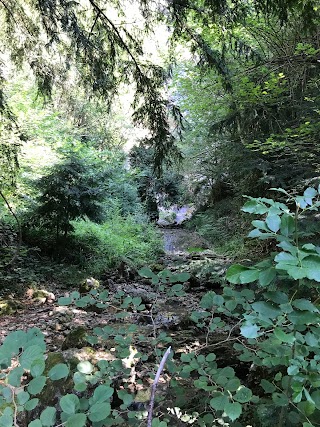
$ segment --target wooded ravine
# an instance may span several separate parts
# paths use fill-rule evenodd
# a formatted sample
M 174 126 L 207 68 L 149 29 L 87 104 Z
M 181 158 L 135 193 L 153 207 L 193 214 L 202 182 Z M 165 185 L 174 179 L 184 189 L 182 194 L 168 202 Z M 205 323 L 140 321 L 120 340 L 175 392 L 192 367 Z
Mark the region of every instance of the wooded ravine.
M 0 0 L 0 427 L 65 427 L 103 426 L 176 427 L 183 426 L 278 427 L 315 427 L 320 425 L 320 234 L 319 222 L 320 194 L 320 3 L 316 0 L 131 0 Z

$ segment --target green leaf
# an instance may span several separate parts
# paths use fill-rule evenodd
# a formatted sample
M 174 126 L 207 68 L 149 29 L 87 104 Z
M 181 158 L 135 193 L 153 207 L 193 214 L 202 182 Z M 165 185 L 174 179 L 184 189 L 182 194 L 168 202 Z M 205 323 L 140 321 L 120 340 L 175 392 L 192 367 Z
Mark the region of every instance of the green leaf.
M 66 306 L 71 304 L 72 302 L 72 298 L 70 297 L 61 297 L 59 298 L 58 299 L 58 305 L 62 306 Z
M 276 276 L 276 270 L 272 267 L 260 272 L 258 277 L 259 283 L 260 285 L 264 287 L 269 285 L 275 278 Z
M 292 305 L 299 309 L 299 310 L 303 310 L 308 311 L 315 312 L 319 313 L 319 311 L 309 300 L 305 299 L 297 299 L 292 301 Z
M 226 404 L 224 408 L 224 413 L 233 421 L 238 418 L 239 418 L 242 412 L 242 408 L 241 404 L 237 402 L 233 402 L 233 403 L 230 402 Z
M 17 394 L 17 400 L 20 405 L 24 405 L 30 398 L 30 394 L 28 392 L 22 391 Z
M 74 414 L 70 416 L 67 420 L 65 424 L 66 427 L 85 427 L 86 425 L 86 420 L 87 418 L 85 414 L 83 413 L 77 413 L 79 414 Z
M 281 222 L 280 216 L 276 214 L 268 214 L 265 221 L 269 229 L 274 232 L 278 232 L 280 228 Z
M 260 271 L 258 269 L 246 267 L 241 265 L 235 264 L 228 269 L 226 274 L 226 278 L 230 283 L 239 284 L 244 284 L 253 282 L 257 280 L 259 276 Z
M 252 304 L 252 308 L 259 313 L 262 318 L 265 317 L 272 319 L 273 319 L 282 314 L 282 311 L 278 308 L 267 302 L 261 301 L 259 301 Z
M 37 360 L 41 360 L 42 357 L 43 359 L 43 352 L 41 348 L 37 345 L 32 345 L 24 350 L 22 354 L 19 359 L 21 366 L 25 369 L 30 370 L 32 364 Z
M 28 388 L 28 392 L 31 394 L 39 394 L 42 390 L 46 383 L 47 378 L 43 376 L 41 376 L 36 378 L 35 378 L 29 382 Z
M 274 260 L 278 263 L 282 263 L 285 265 L 292 265 L 296 266 L 297 265 L 299 261 L 297 257 L 293 255 L 286 252 L 281 252 L 275 256 Z
M 317 409 L 320 410 L 320 390 L 317 390 L 311 393 L 312 400 L 314 401 L 314 402 Z
M 289 403 L 288 397 L 285 394 L 281 393 L 273 393 L 272 395 L 272 399 L 274 403 L 278 406 L 282 407 L 283 406 L 287 406 Z
M 38 419 L 31 421 L 28 425 L 28 427 L 42 427 L 42 424 L 40 420 Z
M 295 229 L 295 222 L 293 217 L 287 214 L 283 214 L 282 218 L 281 219 L 281 223 L 280 230 L 281 234 L 287 237 L 291 236 L 294 233 Z
M 246 338 L 256 338 L 259 336 L 259 332 L 260 328 L 255 324 L 252 324 L 248 323 L 245 325 L 240 327 L 241 335 L 245 337 Z
M 260 383 L 260 384 L 263 389 L 267 394 L 272 393 L 276 390 L 276 387 L 270 382 L 264 379 L 262 379 Z
M 190 274 L 186 272 L 180 272 L 182 273 L 177 273 L 176 276 L 177 281 L 181 282 L 185 282 L 189 280 L 190 278 Z
M 78 363 L 77 367 L 78 371 L 84 374 L 90 374 L 93 370 L 94 368 L 92 364 L 88 361 L 83 361 L 79 363 Z
M 52 426 L 55 424 L 56 416 L 56 409 L 53 407 L 50 407 L 50 406 L 43 410 L 40 416 L 40 420 L 43 426 L 51 427 Z
M 260 202 L 259 202 L 256 200 L 252 199 L 247 202 L 244 205 L 242 209 L 243 212 L 259 214 L 265 214 L 269 210 L 267 206 L 266 206 Z
M 111 407 L 110 403 L 109 403 L 103 402 L 105 403 L 96 403 L 92 405 L 89 409 L 89 413 L 88 418 L 93 422 L 98 422 L 103 420 L 110 415 L 111 411 Z
M 254 268 L 250 268 L 245 271 L 241 272 L 239 276 L 241 285 L 242 284 L 245 284 L 253 282 L 257 280 L 258 280 L 260 272 L 259 270 Z
M 49 378 L 54 381 L 59 380 L 65 378 L 69 375 L 69 368 L 66 364 L 60 363 L 56 365 L 51 369 L 50 370 L 48 374 Z
M 258 238 L 266 233 L 262 233 L 259 229 L 254 229 L 248 233 L 248 237 L 251 238 Z
M 210 406 L 217 411 L 224 411 L 224 409 L 226 405 L 229 401 L 229 398 L 225 395 L 220 395 L 222 396 L 213 397 L 210 401 Z
M 237 391 L 233 398 L 240 403 L 246 403 L 250 401 L 252 396 L 252 393 L 250 389 L 246 387 L 242 386 L 237 390 Z
M 280 328 L 279 329 L 278 327 L 274 329 L 274 334 L 279 341 L 286 343 L 291 343 L 295 342 L 295 337 L 293 333 L 287 334 Z
M 24 406 L 25 410 L 30 411 L 34 409 L 35 409 L 39 402 L 39 399 L 37 398 L 33 398 L 26 402 Z
M 80 292 L 76 291 L 72 291 L 74 292 L 71 292 L 70 297 L 74 300 L 76 300 L 80 298 Z
M 114 390 L 112 387 L 103 385 L 99 385 L 95 390 L 93 396 L 93 402 L 96 403 L 101 403 L 106 401 L 110 399 L 114 392 Z
M 11 371 L 8 376 L 8 382 L 11 386 L 15 387 L 19 387 L 21 384 L 21 378 L 24 372 L 24 370 L 22 367 L 18 366 Z
M 75 414 L 80 405 L 80 403 L 79 398 L 75 395 L 71 394 L 67 394 L 60 399 L 60 406 L 63 411 L 68 414 Z
M 311 199 L 317 196 L 318 193 L 317 192 L 314 188 L 310 187 L 308 187 L 304 192 L 304 196 L 305 198 L 309 198 Z
M 133 402 L 134 398 L 132 394 L 130 394 L 125 390 L 118 390 L 117 393 L 119 397 L 123 402 L 124 405 L 128 406 Z
M 138 274 L 142 277 L 149 278 L 153 278 L 155 275 L 150 268 L 146 267 L 144 267 L 139 270 L 138 269 Z
M 251 223 L 255 228 L 260 229 L 265 231 L 269 231 L 266 225 L 265 221 L 257 220 L 252 221 Z
M 39 360 L 40 359 L 33 361 L 33 363 L 31 365 L 30 372 L 33 377 L 36 377 L 41 376 L 45 369 L 45 361 L 43 360 Z

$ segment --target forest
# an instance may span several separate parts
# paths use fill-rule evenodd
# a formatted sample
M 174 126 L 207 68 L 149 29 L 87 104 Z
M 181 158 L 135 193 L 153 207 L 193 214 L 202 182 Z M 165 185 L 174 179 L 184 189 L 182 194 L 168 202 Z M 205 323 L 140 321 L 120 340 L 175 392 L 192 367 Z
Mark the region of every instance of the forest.
M 320 148 L 320 2 L 309 0 L 0 0 L 0 421 L 0 427 L 99 427 L 120 425 L 142 427 L 313 427 L 320 426 L 320 262 Z

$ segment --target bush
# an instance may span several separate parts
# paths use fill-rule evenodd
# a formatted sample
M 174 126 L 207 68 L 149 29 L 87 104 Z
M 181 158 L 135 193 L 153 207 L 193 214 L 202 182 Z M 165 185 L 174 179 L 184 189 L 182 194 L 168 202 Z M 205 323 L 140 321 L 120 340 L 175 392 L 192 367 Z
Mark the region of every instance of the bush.
M 101 224 L 96 224 L 88 220 L 80 220 L 71 222 L 74 228 L 73 236 L 75 248 L 78 248 L 79 260 L 86 269 L 89 269 L 92 274 L 99 274 L 107 268 L 116 267 L 122 260 L 133 266 L 138 267 L 144 264 L 154 262 L 161 251 L 161 241 L 159 236 L 154 227 L 147 223 L 138 223 L 134 216 L 130 216 L 123 218 L 118 212 L 114 212 L 113 217 Z

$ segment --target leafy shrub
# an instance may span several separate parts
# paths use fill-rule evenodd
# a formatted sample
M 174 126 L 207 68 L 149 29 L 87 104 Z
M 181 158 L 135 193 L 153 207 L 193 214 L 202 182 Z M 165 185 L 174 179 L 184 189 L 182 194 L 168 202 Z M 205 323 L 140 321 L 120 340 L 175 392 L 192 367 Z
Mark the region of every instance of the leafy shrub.
M 96 224 L 88 220 L 73 221 L 74 233 L 73 232 L 74 244 L 78 249 L 79 257 L 85 267 L 89 269 L 93 274 L 99 274 L 107 268 L 114 267 L 122 261 L 125 261 L 131 265 L 137 267 L 150 262 L 154 262 L 161 251 L 162 244 L 159 236 L 153 226 L 147 223 L 139 223 L 132 215 L 124 218 L 115 210 L 113 216 L 101 224 Z
M 281 189 L 293 210 L 288 205 L 265 198 L 250 198 L 243 208 L 244 212 L 263 216 L 258 220 L 252 220 L 253 229 L 249 234 L 250 238 L 276 240 L 277 251 L 264 261 L 252 266 L 232 265 L 225 276 L 232 285 L 224 287 L 222 293 L 208 292 L 201 297 L 198 310 L 191 312 L 191 319 L 197 327 L 197 342 L 203 334 L 203 345 L 187 346 L 167 362 L 167 369 L 170 375 L 170 407 L 167 401 L 156 410 L 153 426 L 193 424 L 204 427 L 225 424 L 237 426 L 246 425 L 249 418 L 255 425 L 280 427 L 296 425 L 312 427 L 318 424 L 320 412 L 320 380 L 319 367 L 320 319 L 318 282 L 320 284 L 320 248 L 310 243 L 300 243 L 299 220 L 320 207 L 320 189 L 307 188 L 302 196 L 293 197 Z M 173 342 L 173 336 L 158 330 L 153 323 L 150 334 L 140 333 L 138 326 L 127 323 L 122 329 L 111 325 L 94 329 L 93 334 L 87 338 L 91 345 L 106 342 L 111 337 L 116 348 L 113 361 L 100 360 L 96 367 L 87 362 L 78 364 L 77 371 L 73 374 L 74 392 L 60 397 L 61 421 L 68 426 L 85 426 L 88 418 L 95 426 L 114 425 L 128 418 L 130 425 L 140 425 L 144 416 L 141 411 L 129 409 L 134 400 L 127 381 L 132 373 L 132 363 L 154 361 L 154 355 L 142 353 L 145 343 L 151 343 L 158 358 L 164 353 L 163 347 Z M 6 407 L 0 417 L 1 426 L 12 427 L 17 412 L 29 410 L 38 405 L 37 395 L 45 385 L 48 376 L 53 381 L 69 376 L 69 367 L 60 363 L 45 375 L 43 358 L 44 350 L 43 338 L 36 330 L 26 333 L 19 331 L 10 334 L 0 348 L 0 362 L 3 368 L 12 368 L 2 374 L 3 383 L 0 388 L 1 402 Z M 88 295 L 82 296 L 77 291 L 58 300 L 61 305 L 74 305 L 82 308 L 93 304 L 102 309 L 112 306 L 116 311 L 115 318 L 128 318 L 132 312 L 143 312 L 146 308 L 140 297 L 132 297 L 120 292 L 112 295 L 105 291 L 92 290 Z M 158 292 L 167 292 L 170 297 L 182 296 L 184 291 L 183 281 L 188 280 L 188 273 L 174 274 L 166 270 L 156 274 L 144 267 L 139 274 L 150 279 Z M 49 406 L 41 412 L 40 417 L 30 422 L 29 427 L 54 426 L 57 410 Z M 239 365 L 228 366 L 226 350 L 233 351 L 233 355 L 239 359 Z M 87 390 L 89 384 L 95 389 L 80 400 L 76 394 Z M 118 397 L 120 410 L 110 407 L 115 392 Z M 26 372 L 31 372 L 27 382 L 21 386 L 21 379 Z M 131 368 L 124 368 L 123 360 L 130 358 Z M 132 356 L 132 348 L 136 344 L 139 350 Z M 159 302 L 155 296 L 153 308 L 157 309 Z M 121 384 L 113 381 L 117 378 L 121 378 Z M 223 358 L 217 356 L 221 351 Z

